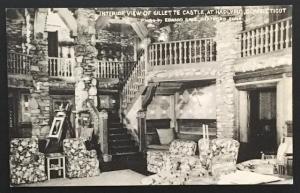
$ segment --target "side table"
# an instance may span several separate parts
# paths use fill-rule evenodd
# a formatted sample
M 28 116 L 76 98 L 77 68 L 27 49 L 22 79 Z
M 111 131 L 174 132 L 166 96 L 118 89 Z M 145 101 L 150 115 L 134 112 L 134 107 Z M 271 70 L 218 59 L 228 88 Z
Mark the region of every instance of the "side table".
M 53 153 L 49 154 L 46 154 L 46 168 L 48 180 L 52 179 L 51 178 L 51 171 L 57 171 L 57 175 L 61 177 L 65 178 L 66 173 L 65 168 L 65 156 L 63 154 L 59 153 Z

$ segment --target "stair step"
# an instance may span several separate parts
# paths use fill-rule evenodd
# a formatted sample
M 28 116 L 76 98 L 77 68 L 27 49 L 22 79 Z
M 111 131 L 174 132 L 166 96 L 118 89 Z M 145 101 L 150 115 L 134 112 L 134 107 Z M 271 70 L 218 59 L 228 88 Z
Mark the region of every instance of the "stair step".
M 115 148 L 111 148 L 111 153 L 114 154 L 119 154 L 131 152 L 138 152 L 138 147 L 134 146 L 129 147 Z
M 129 155 L 133 155 L 138 153 L 138 151 L 134 151 L 130 152 L 125 152 L 119 153 L 121 152 L 115 153 L 114 153 L 111 155 L 118 156 Z
M 112 128 L 114 127 L 115 128 L 120 128 L 124 125 L 121 123 L 111 122 L 107 125 Z
M 116 139 L 130 139 L 130 135 L 126 133 L 111 133 L 110 132 L 109 137 L 111 140 Z
M 108 130 L 109 134 L 117 134 L 126 133 L 127 135 L 127 130 L 123 128 L 109 128 Z
M 128 145 L 112 145 L 111 148 L 115 150 L 125 149 L 136 148 L 134 144 L 130 144 Z
M 112 148 L 113 147 L 128 145 L 134 145 L 135 143 L 133 140 L 129 139 L 116 139 L 114 140 L 110 140 L 109 142 Z

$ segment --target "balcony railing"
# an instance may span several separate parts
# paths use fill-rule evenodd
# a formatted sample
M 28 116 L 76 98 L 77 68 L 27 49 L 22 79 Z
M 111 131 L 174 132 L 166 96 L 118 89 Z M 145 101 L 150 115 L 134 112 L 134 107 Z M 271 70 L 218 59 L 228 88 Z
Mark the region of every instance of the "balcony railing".
M 73 78 L 74 76 L 75 59 L 73 58 L 64 58 L 52 57 L 48 57 L 48 73 L 50 77 L 65 78 Z
M 292 18 L 291 17 L 281 20 L 265 25 L 252 29 L 246 30 L 241 33 L 241 57 L 245 57 L 255 55 L 271 52 L 278 50 L 284 49 L 292 46 Z
M 150 66 L 154 67 L 155 66 L 175 65 L 188 64 L 192 64 L 204 62 L 209 62 L 216 61 L 216 42 L 211 38 L 204 38 L 202 39 L 195 39 L 189 40 L 177 41 L 154 43 L 149 46 L 149 55 L 148 57 Z
M 136 62 L 132 62 L 114 61 L 102 61 L 104 60 L 100 61 L 96 72 L 96 77 L 99 78 L 118 78 L 124 81 L 126 81 L 130 75 L 132 71 L 136 65 Z
M 32 64 L 34 63 L 33 58 L 32 56 L 25 54 L 13 52 L 8 52 L 7 57 L 7 61 L 8 73 L 13 74 L 20 74 L 29 75 L 30 73 L 30 69 Z

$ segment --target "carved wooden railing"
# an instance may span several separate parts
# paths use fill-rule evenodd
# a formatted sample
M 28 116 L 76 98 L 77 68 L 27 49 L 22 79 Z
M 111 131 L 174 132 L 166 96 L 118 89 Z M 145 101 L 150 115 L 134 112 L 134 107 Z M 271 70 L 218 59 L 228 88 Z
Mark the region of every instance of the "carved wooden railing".
M 134 67 L 136 66 L 136 62 L 132 62 L 114 61 L 109 61 L 101 60 L 103 61 L 99 61 L 99 65 L 97 66 L 96 75 L 97 78 L 117 78 L 123 81 L 126 81 L 130 75 Z
M 246 30 L 241 33 L 241 57 L 245 57 L 255 55 L 271 52 L 278 50 L 284 49 L 292 46 L 292 18 L 290 17 L 285 19 L 274 22 L 252 29 Z
M 33 60 L 33 56 L 25 54 L 13 52 L 8 52 L 7 57 L 7 70 L 9 74 L 20 74 L 29 75 L 31 66 L 34 62 Z
M 145 61 L 141 60 L 139 61 L 138 61 L 136 66 L 133 69 L 130 75 L 125 83 L 123 88 L 122 91 L 123 100 L 122 101 L 122 106 L 123 110 L 129 110 L 135 101 L 134 99 L 136 99 L 140 94 L 140 92 L 144 86 L 145 82 Z
M 65 79 L 73 79 L 74 77 L 75 59 L 76 58 L 64 58 L 52 57 L 48 57 L 48 73 L 50 77 L 60 78 Z
M 149 46 L 148 60 L 150 67 L 161 66 L 166 66 L 188 64 L 216 61 L 216 43 L 213 38 L 205 38 L 201 39 L 196 39 L 176 41 L 164 42 L 154 43 Z

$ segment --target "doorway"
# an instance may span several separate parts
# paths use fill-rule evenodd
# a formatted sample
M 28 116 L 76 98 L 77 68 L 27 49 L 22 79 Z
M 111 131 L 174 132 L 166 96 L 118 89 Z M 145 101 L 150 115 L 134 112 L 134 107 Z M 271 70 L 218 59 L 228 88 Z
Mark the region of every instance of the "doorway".
M 272 88 L 255 89 L 248 92 L 250 101 L 249 124 L 249 140 L 251 148 L 253 151 L 253 155 L 255 158 L 259 158 L 262 152 L 269 154 L 276 154 L 277 148 L 277 142 L 276 113 L 276 87 Z
M 51 57 L 58 57 L 58 32 L 56 31 L 54 32 L 48 32 L 48 56 Z

